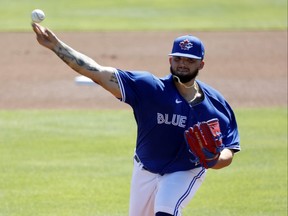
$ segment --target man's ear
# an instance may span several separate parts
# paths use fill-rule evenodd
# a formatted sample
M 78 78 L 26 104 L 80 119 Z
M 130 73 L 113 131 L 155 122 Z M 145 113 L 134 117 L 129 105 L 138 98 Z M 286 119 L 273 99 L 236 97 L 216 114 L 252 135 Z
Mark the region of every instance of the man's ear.
M 202 60 L 200 64 L 199 69 L 200 70 L 204 68 L 205 62 Z
M 171 66 L 172 58 L 173 57 L 169 57 L 169 62 Z

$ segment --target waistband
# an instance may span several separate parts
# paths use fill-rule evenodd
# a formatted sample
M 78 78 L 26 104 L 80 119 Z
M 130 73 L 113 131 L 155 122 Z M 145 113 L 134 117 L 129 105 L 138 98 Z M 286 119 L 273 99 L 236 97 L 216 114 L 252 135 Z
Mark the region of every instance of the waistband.
M 156 172 L 154 172 L 150 170 L 146 167 L 144 165 L 141 161 L 137 154 L 135 154 L 134 157 L 134 159 L 142 169 L 149 172 L 153 174 L 162 175 L 166 174 L 164 172 L 163 174 Z
M 135 154 L 134 157 L 135 161 L 140 165 L 141 165 L 144 170 L 151 172 L 151 171 L 148 170 L 142 163 L 139 157 Z

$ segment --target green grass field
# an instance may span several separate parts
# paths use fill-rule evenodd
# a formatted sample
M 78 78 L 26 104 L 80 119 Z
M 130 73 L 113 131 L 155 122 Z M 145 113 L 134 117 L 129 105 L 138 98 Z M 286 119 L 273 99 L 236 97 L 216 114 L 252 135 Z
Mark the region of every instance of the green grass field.
M 132 169 L 132 159 L 136 133 L 136 125 L 131 111 L 77 110 L 68 111 L 54 110 L 31 110 L 15 111 L 1 110 L 0 115 L 0 128 L 1 132 L 0 149 L 1 154 L 0 161 L 0 216 L 26 216 L 37 215 L 70 216 L 75 215 L 90 216 L 127 216 L 130 178 Z M 258 216 L 287 216 L 287 108 L 267 108 L 265 109 L 236 109 L 241 137 L 242 152 L 235 156 L 235 160 L 231 167 L 217 171 L 212 170 L 208 172 L 207 178 L 194 199 L 185 211 L 186 215 L 245 216 L 249 215 Z
M 1 176 L 0 181 L 0 215 L 18 216 L 33 215 L 116 215 L 120 214 L 124 215 L 127 210 L 129 188 L 128 188 L 133 149 L 133 144 L 135 125 L 129 113 L 121 111 L 110 112 L 102 111 L 28 111 L 0 111 L 1 126 L 0 163 Z
M 89 31 L 98 30 L 119 31 L 138 30 L 239 30 L 246 29 L 248 30 L 287 29 L 287 0 L 243 0 L 239 1 L 223 0 L 211 0 L 207 1 L 199 0 L 140 0 L 136 1 L 130 0 L 107 0 L 103 1 L 87 0 L 82 1 L 56 0 L 43 1 L 35 0 L 0 0 L 0 31 L 30 31 L 30 14 L 33 9 L 38 8 L 43 9 L 48 18 L 44 21 L 44 24 L 55 30 L 68 31 L 82 30 Z

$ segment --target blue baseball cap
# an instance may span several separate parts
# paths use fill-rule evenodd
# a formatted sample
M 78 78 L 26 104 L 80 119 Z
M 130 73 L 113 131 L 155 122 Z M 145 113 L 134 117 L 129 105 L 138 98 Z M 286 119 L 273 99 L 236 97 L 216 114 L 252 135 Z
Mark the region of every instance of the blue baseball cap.
M 174 42 L 171 54 L 168 55 L 171 56 L 178 56 L 190 58 L 199 59 L 204 59 L 205 50 L 202 41 L 198 38 L 194 36 L 190 35 L 184 35 L 186 36 L 181 36 L 175 39 Z

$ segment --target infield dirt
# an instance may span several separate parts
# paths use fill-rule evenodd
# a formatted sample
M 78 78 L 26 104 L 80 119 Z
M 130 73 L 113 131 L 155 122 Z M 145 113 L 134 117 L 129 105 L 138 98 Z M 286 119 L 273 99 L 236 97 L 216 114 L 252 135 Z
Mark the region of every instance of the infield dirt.
M 264 32 L 192 32 L 196 36 L 200 37 L 203 41 L 206 49 L 205 66 L 200 72 L 198 79 L 209 84 L 221 92 L 233 107 L 287 106 L 287 31 Z M 65 65 L 53 52 L 38 45 L 34 34 L 31 29 L 31 33 L 0 33 L 0 57 L 1 69 L 0 90 L 1 94 L 0 101 L 0 109 L 91 109 L 125 109 L 129 106 L 121 102 L 97 85 L 89 86 L 83 86 L 75 84 L 74 79 L 78 74 Z M 70 46 L 94 59 L 100 64 L 127 70 L 142 70 L 149 71 L 158 76 L 166 76 L 169 72 L 168 57 L 174 38 L 191 32 L 116 32 L 56 33 L 57 36 Z

